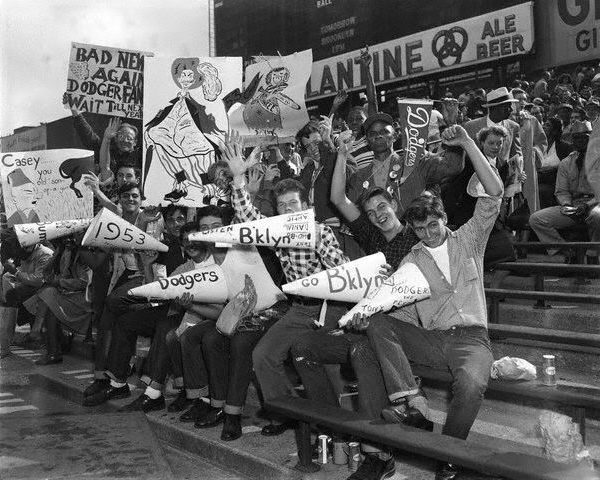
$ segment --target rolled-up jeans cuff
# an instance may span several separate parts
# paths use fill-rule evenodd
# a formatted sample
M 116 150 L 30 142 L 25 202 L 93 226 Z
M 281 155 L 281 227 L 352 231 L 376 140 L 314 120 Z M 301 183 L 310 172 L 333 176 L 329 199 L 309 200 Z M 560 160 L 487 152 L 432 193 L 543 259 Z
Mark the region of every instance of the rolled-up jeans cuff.
M 145 385 L 150 386 L 152 382 L 151 378 L 147 375 L 143 375 L 140 377 L 140 381 L 145 384 Z
M 122 379 L 118 378 L 111 372 L 107 370 L 108 371 L 103 372 L 104 374 L 104 378 L 108 377 L 109 378 L 114 381 L 120 383 L 127 383 L 127 379 Z
M 420 392 L 418 387 L 415 388 L 410 390 L 400 392 L 396 392 L 392 394 L 388 397 L 391 402 L 393 402 L 397 400 L 405 397 L 409 395 L 415 395 Z
M 164 385 L 162 384 L 152 380 L 147 386 L 156 390 L 162 391 Z

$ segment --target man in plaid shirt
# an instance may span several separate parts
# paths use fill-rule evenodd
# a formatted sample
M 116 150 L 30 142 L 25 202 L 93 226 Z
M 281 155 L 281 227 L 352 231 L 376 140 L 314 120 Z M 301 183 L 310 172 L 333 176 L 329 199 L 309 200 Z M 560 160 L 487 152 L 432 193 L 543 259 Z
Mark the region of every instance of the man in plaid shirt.
M 253 364 L 265 400 L 291 393 L 292 387 L 286 375 L 283 364 L 288 355 L 291 344 L 298 335 L 312 329 L 315 321 L 321 312 L 322 300 L 299 297 L 291 297 L 292 305 L 284 317 L 271 327 L 255 348 L 253 355 Z M 337 240 L 329 226 L 316 223 L 316 250 L 291 248 L 277 248 L 276 253 L 280 261 L 287 281 L 291 282 L 330 268 L 336 267 L 349 261 L 340 248 Z M 253 205 L 246 187 L 245 172 L 257 160 L 254 154 L 246 162 L 242 155 L 242 147 L 235 137 L 225 147 L 223 155 L 229 164 L 233 176 L 231 200 L 238 220 L 243 222 L 266 218 Z M 307 190 L 298 182 L 289 178 L 276 183 L 274 190 L 278 214 L 299 212 L 308 208 Z M 345 309 L 342 305 L 330 304 L 327 309 L 325 320 L 325 328 L 333 328 Z M 282 433 L 288 424 L 274 425 L 263 427 L 263 435 L 276 435 Z

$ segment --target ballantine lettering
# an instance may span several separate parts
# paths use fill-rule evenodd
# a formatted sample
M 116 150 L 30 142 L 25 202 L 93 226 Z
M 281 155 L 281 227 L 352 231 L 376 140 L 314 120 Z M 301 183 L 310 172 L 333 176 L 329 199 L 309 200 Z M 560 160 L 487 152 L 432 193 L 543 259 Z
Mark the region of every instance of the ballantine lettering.
M 342 267 L 326 271 L 329 289 L 331 293 L 338 293 L 347 290 L 363 290 L 363 296 L 365 296 L 371 291 L 372 286 L 376 289 L 380 287 L 383 282 L 384 277 L 380 275 L 373 277 L 363 276 L 357 267 L 352 271 Z
M 212 271 L 210 272 L 198 272 L 193 274 L 182 274 L 178 276 L 164 279 L 159 279 L 158 282 L 162 290 L 167 290 L 171 285 L 172 287 L 183 286 L 187 290 L 191 290 L 196 283 L 205 282 L 217 282 L 219 279 L 217 272 Z
M 240 227 L 239 232 L 239 240 L 240 244 L 273 245 L 271 246 L 277 247 L 281 245 L 290 244 L 292 240 L 286 235 L 273 235 L 268 227 L 261 229 L 249 227 Z

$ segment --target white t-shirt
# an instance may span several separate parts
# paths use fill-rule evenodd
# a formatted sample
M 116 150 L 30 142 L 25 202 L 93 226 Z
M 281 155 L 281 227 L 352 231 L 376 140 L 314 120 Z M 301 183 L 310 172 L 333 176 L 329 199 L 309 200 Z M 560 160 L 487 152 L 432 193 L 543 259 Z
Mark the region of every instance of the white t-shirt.
M 434 248 L 430 248 L 424 245 L 425 249 L 430 252 L 436 263 L 442 272 L 449 283 L 451 283 L 451 279 L 449 259 L 448 246 L 448 242 L 446 241 L 441 245 Z

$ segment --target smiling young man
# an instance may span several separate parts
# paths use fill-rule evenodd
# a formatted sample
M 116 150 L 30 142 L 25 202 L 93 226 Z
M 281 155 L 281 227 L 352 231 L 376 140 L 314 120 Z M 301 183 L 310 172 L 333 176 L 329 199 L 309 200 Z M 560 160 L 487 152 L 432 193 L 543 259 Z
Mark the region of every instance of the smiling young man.
M 358 315 L 350 321 L 352 326 L 359 329 L 366 327 L 370 343 L 378 358 L 391 405 L 381 413 L 388 421 L 416 426 L 424 424 L 429 414 L 426 400 L 415 380 L 409 361 L 419 364 L 448 369 L 453 377 L 453 396 L 442 433 L 465 440 L 479 410 L 487 384 L 493 359 L 488 335 L 485 297 L 483 283 L 483 257 L 488 237 L 499 211 L 503 191 L 501 181 L 485 157 L 461 126 L 452 126 L 441 134 L 446 143 L 462 147 L 470 158 L 477 176 L 487 195 L 478 199 L 473 217 L 454 233 L 446 227 L 447 219 L 441 199 L 430 194 L 422 195 L 411 203 L 406 212 L 406 218 L 420 240 L 402 262 L 417 265 L 429 283 L 432 297 L 394 311 L 407 321 L 385 314 L 378 314 L 368 319 Z M 456 478 L 457 468 L 448 464 L 439 464 L 435 480 L 450 480 Z

